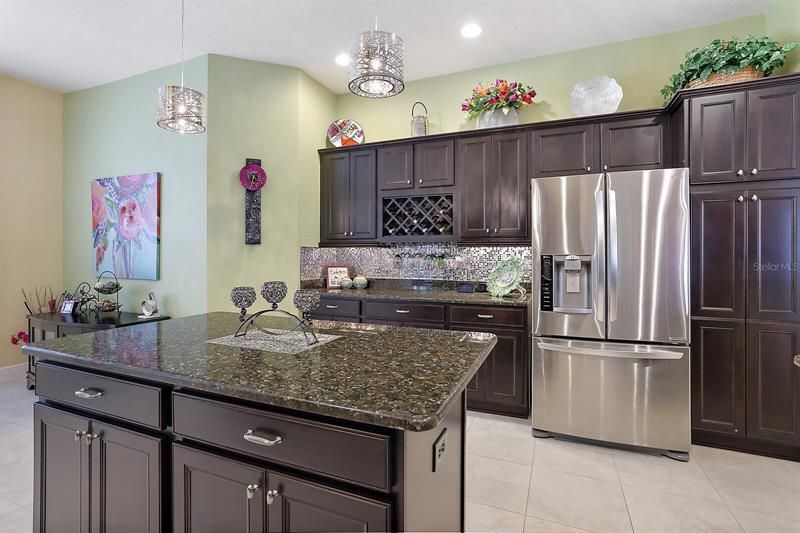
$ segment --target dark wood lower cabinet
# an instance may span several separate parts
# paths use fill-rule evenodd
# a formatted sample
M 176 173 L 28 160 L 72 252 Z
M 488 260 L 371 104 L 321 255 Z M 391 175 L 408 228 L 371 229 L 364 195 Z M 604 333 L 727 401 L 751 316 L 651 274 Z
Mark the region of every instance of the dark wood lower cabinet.
M 692 408 L 692 427 L 711 431 L 744 435 L 746 428 L 745 327 L 744 320 L 709 320 L 693 319 L 692 324 L 692 366 L 691 370 Z

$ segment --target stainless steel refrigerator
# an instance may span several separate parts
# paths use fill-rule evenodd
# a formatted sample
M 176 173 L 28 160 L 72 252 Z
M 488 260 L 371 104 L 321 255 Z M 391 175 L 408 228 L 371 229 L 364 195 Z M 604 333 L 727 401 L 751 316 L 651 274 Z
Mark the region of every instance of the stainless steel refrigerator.
M 681 168 L 532 179 L 533 264 L 532 269 L 532 423 L 535 436 L 546 436 L 552 433 L 657 449 L 676 459 L 688 460 L 690 441 L 689 201 L 688 169 Z

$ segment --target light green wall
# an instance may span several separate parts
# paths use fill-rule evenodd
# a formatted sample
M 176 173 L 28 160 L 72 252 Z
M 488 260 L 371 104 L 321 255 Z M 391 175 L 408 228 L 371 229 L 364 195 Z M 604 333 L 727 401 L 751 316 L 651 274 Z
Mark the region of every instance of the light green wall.
M 70 291 L 80 281 L 94 282 L 91 231 L 90 181 L 95 178 L 157 171 L 161 173 L 161 236 L 160 281 L 123 280 L 120 296 L 124 310 L 137 311 L 149 290 L 156 293 L 163 311 L 175 317 L 204 312 L 206 308 L 206 190 L 207 138 L 205 134 L 180 136 L 158 128 L 154 122 L 155 99 L 158 86 L 179 83 L 179 68 L 172 66 L 64 96 L 63 160 L 64 184 L 63 210 L 64 284 Z M 186 85 L 207 93 L 208 61 L 205 56 L 186 62 Z
M 572 117 L 569 99 L 572 89 L 577 82 L 590 76 L 604 74 L 615 78 L 623 88 L 624 96 L 619 110 L 628 110 L 660 107 L 663 103 L 660 93 L 670 74 L 677 70 L 686 51 L 706 44 L 714 38 L 763 34 L 767 30 L 766 15 L 758 15 L 709 26 L 540 57 L 522 61 L 409 82 L 403 94 L 384 100 L 370 100 L 349 94 L 337 95 L 337 111 L 339 116 L 354 119 L 364 127 L 367 141 L 377 141 L 410 136 L 410 112 L 412 104 L 419 100 L 425 103 L 430 113 L 429 131 L 433 133 L 448 132 L 474 128 L 474 121 L 467 121 L 460 107 L 461 100 L 470 95 L 473 87 L 479 83 L 490 83 L 499 77 L 533 85 L 537 91 L 536 104 L 520 112 L 520 122 L 533 122 Z M 794 0 L 781 7 L 787 15 L 772 15 L 777 19 L 791 18 L 800 0 Z M 800 31 L 794 31 L 796 38 L 800 36 Z
M 766 14 L 766 33 L 773 38 L 781 42 L 790 42 L 788 41 L 800 42 L 800 0 L 776 0 L 773 6 Z M 787 61 L 783 68 L 775 73 L 782 74 L 800 71 L 800 46 L 787 55 Z
M 334 96 L 296 68 L 212 55 L 209 59 L 209 99 L 214 102 L 209 115 L 208 201 L 208 310 L 230 309 L 229 288 L 239 285 L 253 285 L 257 287 L 265 280 L 285 280 L 291 294 L 299 285 L 299 247 L 303 244 L 316 244 L 318 240 L 319 212 L 319 174 L 316 150 L 324 145 L 325 130 L 334 115 Z M 238 181 L 238 172 L 247 157 L 261 158 L 269 179 L 262 191 L 262 245 L 245 245 L 243 211 L 244 191 Z M 285 307 L 292 307 L 288 300 Z

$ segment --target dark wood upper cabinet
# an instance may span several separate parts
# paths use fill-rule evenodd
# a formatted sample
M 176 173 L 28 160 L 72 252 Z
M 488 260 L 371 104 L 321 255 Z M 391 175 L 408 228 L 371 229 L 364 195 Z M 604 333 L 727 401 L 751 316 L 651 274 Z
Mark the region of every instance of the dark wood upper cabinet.
M 737 187 L 715 188 L 711 190 L 707 188 L 691 192 L 691 292 L 692 316 L 745 319 L 746 280 L 746 239 L 745 224 L 747 204 L 745 200 L 746 191 Z
M 747 299 L 748 319 L 800 322 L 800 218 L 800 188 L 766 188 L 748 190 L 748 268 Z
M 690 106 L 688 102 L 682 101 L 672 113 L 670 116 L 670 125 L 669 130 L 671 167 L 680 168 L 689 166 L 689 139 L 690 141 L 689 128 L 690 121 L 689 114 Z
M 175 532 L 190 533 L 218 533 L 224 531 L 233 531 L 245 533 L 262 533 L 266 532 L 264 483 L 266 475 L 264 469 L 213 454 L 192 449 L 175 443 L 173 447 L 173 526 Z
M 492 237 L 500 239 L 525 240 L 529 237 L 528 222 L 529 201 L 530 191 L 527 164 L 526 133 L 522 132 L 505 134 L 496 134 L 492 136 L 492 145 L 494 206 Z
M 745 170 L 748 179 L 767 179 L 800 177 L 800 84 L 787 84 L 777 86 L 751 90 L 747 92 L 748 126 L 748 137 L 747 164 Z
M 692 183 L 738 181 L 744 180 L 746 137 L 746 93 L 743 91 L 731 93 L 695 97 L 691 99 L 690 126 L 690 178 Z
M 494 194 L 492 186 L 492 147 L 491 136 L 461 138 L 456 141 L 456 156 L 455 167 L 460 185 L 458 205 L 459 233 L 461 238 L 466 240 L 486 238 L 490 236 L 493 213 Z
M 749 436 L 796 445 L 800 443 L 800 362 L 795 360 L 800 352 L 800 325 L 754 322 L 747 323 L 747 390 L 748 416 L 747 423 Z
M 323 155 L 321 159 L 321 231 L 320 240 L 325 241 L 333 241 L 346 239 L 349 235 L 350 227 L 349 217 L 351 193 L 350 188 L 350 152 L 339 152 Z
M 321 159 L 321 211 L 320 238 L 321 242 L 339 243 L 373 241 L 377 239 L 377 224 L 376 159 L 375 150 L 366 149 L 349 152 L 338 152 L 323 155 Z
M 454 185 L 454 142 L 451 138 L 447 140 L 414 143 L 414 176 L 417 187 L 442 187 Z
M 409 189 L 414 187 L 414 148 L 412 143 L 407 144 L 402 144 L 385 146 L 377 148 L 377 172 L 380 190 L 386 190 Z
M 530 167 L 531 177 L 565 176 L 593 172 L 600 172 L 598 128 L 597 124 L 581 124 L 567 126 L 549 127 L 533 130 L 530 134 L 531 143 L 530 158 Z
M 154 533 L 161 531 L 162 513 L 162 455 L 163 439 L 92 421 L 91 433 L 98 436 L 89 442 L 91 461 L 90 503 L 91 531 L 104 532 L 132 531 Z
M 375 166 L 375 150 L 370 150 L 351 152 L 349 188 L 350 192 L 349 217 L 350 239 L 360 239 L 375 240 L 377 236 L 377 211 L 376 204 L 377 200 Z
M 318 532 L 387 532 L 391 530 L 391 506 L 386 503 L 347 493 L 299 478 L 269 471 L 266 489 L 275 495 L 269 507 L 268 518 L 268 532 L 275 533 Z
M 600 141 L 602 170 L 611 172 L 617 171 L 656 169 L 664 167 L 666 158 L 664 119 L 660 116 L 605 122 L 600 125 Z
M 34 509 L 33 532 L 38 533 L 56 531 L 67 533 L 77 533 L 89 531 L 89 508 L 88 450 L 83 437 L 89 429 L 89 419 L 47 407 L 35 403 L 34 408 L 34 476 Z
M 745 322 L 741 320 L 710 320 L 692 319 L 692 349 L 691 374 L 692 406 L 692 428 L 741 435 L 746 433 L 746 399 Z

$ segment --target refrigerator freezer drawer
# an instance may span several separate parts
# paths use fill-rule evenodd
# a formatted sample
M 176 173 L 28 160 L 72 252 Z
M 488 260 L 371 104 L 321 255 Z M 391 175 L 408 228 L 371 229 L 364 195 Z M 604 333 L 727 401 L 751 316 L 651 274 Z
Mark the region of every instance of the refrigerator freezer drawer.
M 533 341 L 533 428 L 540 430 L 615 443 L 676 451 L 689 452 L 690 443 L 690 348 L 683 346 L 679 347 L 583 341 L 536 337 Z

